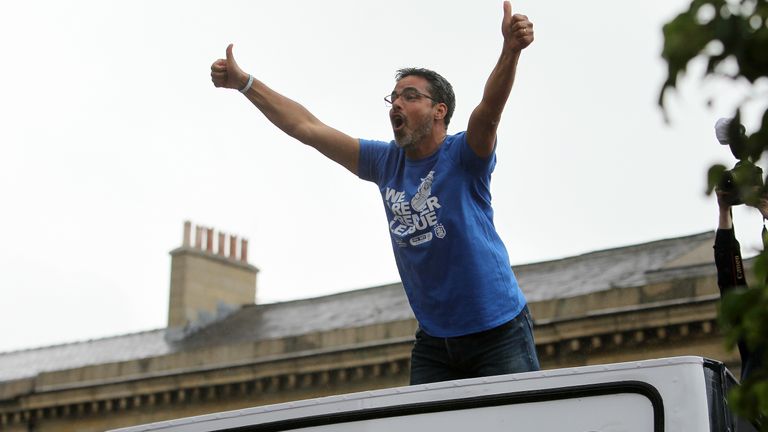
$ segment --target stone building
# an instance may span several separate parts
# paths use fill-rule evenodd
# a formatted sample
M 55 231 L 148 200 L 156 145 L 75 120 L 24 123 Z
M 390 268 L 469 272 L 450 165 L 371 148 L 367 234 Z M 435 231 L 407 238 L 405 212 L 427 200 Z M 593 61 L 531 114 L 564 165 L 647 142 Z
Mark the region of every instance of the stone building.
M 255 304 L 257 269 L 247 262 L 247 242 L 206 229 L 185 224 L 183 245 L 172 251 L 168 328 L 81 342 L 0 353 L 0 431 L 93 431 L 193 415 L 327 395 L 407 385 L 409 357 L 416 324 L 400 284 L 387 285 L 316 298 L 270 304 Z M 712 253 L 714 233 L 704 233 L 583 254 L 558 260 L 513 266 L 534 314 L 537 349 L 544 369 L 682 355 L 700 355 L 725 361 L 732 370 L 738 369 L 738 355 L 724 350 L 716 319 L 718 296 Z

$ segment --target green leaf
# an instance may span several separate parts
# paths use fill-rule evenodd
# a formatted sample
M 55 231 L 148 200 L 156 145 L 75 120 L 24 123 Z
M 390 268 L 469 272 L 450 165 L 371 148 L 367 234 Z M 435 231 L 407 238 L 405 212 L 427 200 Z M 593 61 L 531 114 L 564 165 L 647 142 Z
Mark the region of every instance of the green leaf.
M 724 173 L 727 169 L 726 167 L 720 164 L 717 164 L 710 167 L 707 176 L 707 188 L 706 192 L 709 196 L 719 183 L 720 183 Z
M 690 9 L 686 12 L 682 13 L 663 27 L 664 42 L 662 57 L 666 60 L 668 67 L 667 79 L 663 85 L 659 98 L 659 105 L 663 107 L 663 98 L 667 89 L 676 87 L 678 76 L 685 72 L 688 62 L 697 56 L 712 39 L 711 31 L 707 30 L 708 24 L 701 25 L 696 18 L 697 9 L 705 2 L 693 2 Z

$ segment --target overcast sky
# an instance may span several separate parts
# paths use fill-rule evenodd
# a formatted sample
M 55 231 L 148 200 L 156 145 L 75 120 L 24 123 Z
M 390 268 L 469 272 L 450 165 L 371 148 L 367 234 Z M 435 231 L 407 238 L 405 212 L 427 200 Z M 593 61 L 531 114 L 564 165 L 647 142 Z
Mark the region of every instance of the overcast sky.
M 167 317 L 170 259 L 168 252 L 181 244 L 184 219 L 246 237 L 250 242 L 250 262 L 259 268 L 258 302 L 284 301 L 373 286 L 398 281 L 382 204 L 375 188 L 277 130 L 238 92 L 213 88 L 209 67 L 231 41 L 240 66 L 284 94 L 304 104 L 323 121 L 355 137 L 390 140 L 392 134 L 382 97 L 392 91 L 395 70 L 410 65 L 435 69 L 452 82 L 459 101 L 449 132 L 463 131 L 500 51 L 501 0 L 449 1 L 198 1 L 98 0 L 60 1 L 0 2 L 0 229 L 1 351 L 69 342 L 165 327 Z M 714 139 L 714 120 L 730 114 L 740 86 L 702 81 L 700 64 L 669 99 L 670 125 L 665 125 L 656 101 L 666 72 L 661 57 L 661 25 L 687 6 L 686 0 L 551 2 L 523 0 L 513 3 L 513 12 L 526 13 L 534 24 L 536 40 L 521 56 L 516 82 L 499 129 L 498 162 L 492 185 L 496 224 L 515 264 L 553 259 L 602 249 L 714 230 L 717 218 L 714 198 L 704 195 L 706 167 L 716 162 L 733 165 L 732 155 Z M 760 217 L 740 210 L 735 213 L 738 231 L 745 253 L 758 248 Z

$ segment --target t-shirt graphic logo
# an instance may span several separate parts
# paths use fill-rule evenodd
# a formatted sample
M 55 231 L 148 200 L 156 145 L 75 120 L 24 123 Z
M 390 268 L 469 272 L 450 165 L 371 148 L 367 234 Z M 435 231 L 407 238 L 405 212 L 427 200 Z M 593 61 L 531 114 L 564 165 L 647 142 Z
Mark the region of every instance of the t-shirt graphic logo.
M 436 234 L 430 231 L 438 222 L 437 213 L 441 207 L 438 197 L 432 194 L 432 187 L 436 171 L 430 171 L 424 178 L 420 178 L 420 182 L 412 198 L 408 199 L 405 191 L 400 191 L 392 187 L 387 187 L 383 194 L 383 198 L 392 215 L 389 225 L 390 231 L 399 246 L 410 245 L 415 246 L 429 242 Z M 409 240 L 408 242 L 399 243 L 398 239 Z M 418 238 L 410 239 L 415 233 Z
M 434 229 L 435 235 L 436 237 L 441 238 L 441 239 L 445 237 L 446 233 L 446 232 L 445 228 L 443 224 L 437 224 Z
M 419 212 L 423 211 L 425 209 L 427 201 L 431 193 L 431 187 L 434 180 L 434 171 L 430 171 L 425 178 L 421 178 L 422 181 L 416 193 L 411 200 L 411 207 L 415 210 Z
M 409 240 L 412 245 L 415 246 L 431 241 L 433 236 L 431 232 L 427 232 L 420 235 L 416 236 L 413 237 Z

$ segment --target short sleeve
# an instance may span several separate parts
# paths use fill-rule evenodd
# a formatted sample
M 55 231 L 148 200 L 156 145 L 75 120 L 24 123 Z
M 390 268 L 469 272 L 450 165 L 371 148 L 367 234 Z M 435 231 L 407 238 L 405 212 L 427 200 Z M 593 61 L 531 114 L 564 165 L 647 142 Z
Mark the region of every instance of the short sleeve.
M 465 170 L 476 175 L 484 175 L 493 173 L 496 163 L 496 143 L 494 143 L 494 151 L 488 158 L 482 158 L 475 153 L 469 145 L 466 139 L 466 132 L 462 132 L 453 136 L 454 140 L 452 144 L 453 150 L 457 157 L 460 166 Z
M 392 144 L 381 141 L 359 139 L 360 149 L 358 164 L 358 172 L 357 174 L 359 178 L 379 184 L 381 180 L 382 173 L 385 169 L 386 165 L 387 157 L 392 148 Z

